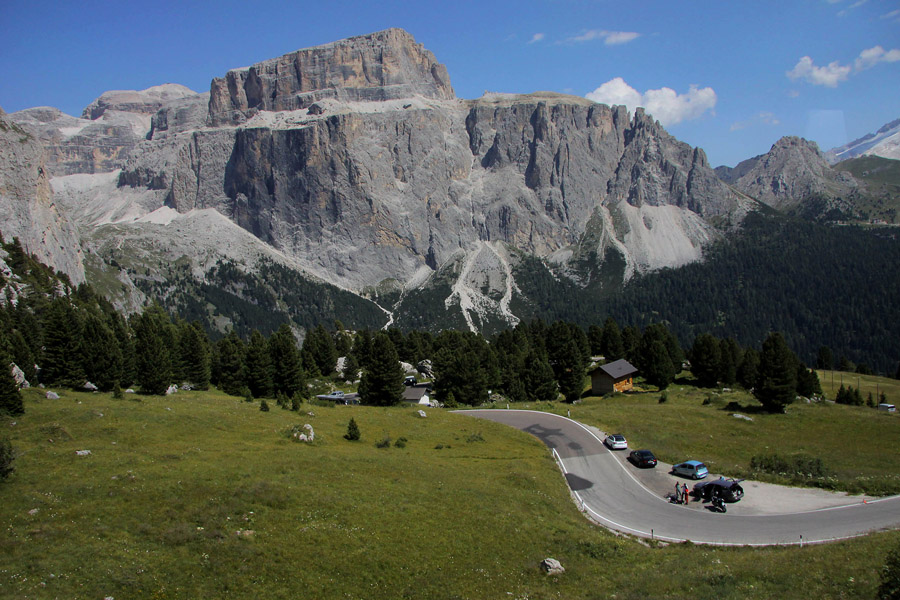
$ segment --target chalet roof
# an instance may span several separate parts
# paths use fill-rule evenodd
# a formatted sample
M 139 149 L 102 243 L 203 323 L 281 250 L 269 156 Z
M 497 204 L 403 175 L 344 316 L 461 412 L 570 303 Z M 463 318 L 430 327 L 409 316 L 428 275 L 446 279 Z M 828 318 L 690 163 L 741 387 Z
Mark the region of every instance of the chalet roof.
M 403 400 L 410 402 L 418 402 L 428 391 L 427 387 L 423 386 L 409 386 L 405 387 L 402 395 Z
M 617 380 L 634 375 L 639 370 L 624 359 L 620 359 L 598 367 L 598 369 L 602 371 L 614 380 Z

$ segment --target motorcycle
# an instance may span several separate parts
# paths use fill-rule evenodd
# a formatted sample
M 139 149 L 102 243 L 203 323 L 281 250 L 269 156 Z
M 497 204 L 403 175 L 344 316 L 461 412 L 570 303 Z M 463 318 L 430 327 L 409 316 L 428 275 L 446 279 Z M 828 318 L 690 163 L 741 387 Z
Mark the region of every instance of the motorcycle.
M 722 513 L 726 513 L 727 511 L 725 503 L 722 497 L 718 495 L 714 495 L 711 500 L 711 504 L 714 510 Z

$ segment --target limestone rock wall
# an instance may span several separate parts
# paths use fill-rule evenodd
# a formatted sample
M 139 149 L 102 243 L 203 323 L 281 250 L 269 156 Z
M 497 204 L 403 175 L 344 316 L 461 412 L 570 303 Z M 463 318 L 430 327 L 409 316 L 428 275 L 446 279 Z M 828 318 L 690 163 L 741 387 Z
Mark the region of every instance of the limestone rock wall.
M 302 109 L 323 98 L 372 101 L 411 97 L 415 95 L 439 99 L 452 99 L 454 95 L 446 69 L 408 33 L 400 29 L 389 29 L 368 35 L 355 37 L 316 47 L 301 50 L 242 69 L 230 70 L 224 78 L 213 79 L 210 90 L 209 123 L 213 126 L 242 123 L 258 111 L 278 111 Z
M 82 253 L 75 228 L 64 214 L 59 211 L 54 201 L 44 160 L 44 150 L 34 134 L 13 122 L 0 109 L 0 231 L 6 241 L 18 236 L 26 252 L 36 255 L 40 261 L 68 274 L 74 284 L 84 282 L 84 270 Z

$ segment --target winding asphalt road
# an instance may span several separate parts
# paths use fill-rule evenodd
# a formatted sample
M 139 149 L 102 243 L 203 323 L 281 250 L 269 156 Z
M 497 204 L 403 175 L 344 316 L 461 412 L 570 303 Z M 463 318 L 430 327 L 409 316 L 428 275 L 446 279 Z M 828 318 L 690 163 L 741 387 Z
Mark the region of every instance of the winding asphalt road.
M 597 521 L 612 529 L 638 536 L 676 542 L 689 540 L 695 543 L 731 545 L 780 545 L 824 542 L 859 536 L 875 531 L 900 527 L 900 495 L 861 503 L 788 514 L 740 515 L 714 513 L 706 510 L 692 510 L 669 502 L 640 483 L 623 463 L 609 451 L 596 434 L 579 422 L 549 413 L 515 410 L 464 410 L 456 412 L 509 425 L 536 436 L 554 451 L 570 488 L 584 509 Z

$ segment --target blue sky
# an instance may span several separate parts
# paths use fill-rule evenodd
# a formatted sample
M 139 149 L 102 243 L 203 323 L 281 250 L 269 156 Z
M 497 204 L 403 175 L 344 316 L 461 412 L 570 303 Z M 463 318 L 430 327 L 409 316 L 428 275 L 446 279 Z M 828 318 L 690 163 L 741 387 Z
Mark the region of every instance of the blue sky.
M 677 138 L 705 149 L 713 166 L 734 163 L 766 151 L 782 135 L 799 135 L 817 141 L 823 151 L 872 131 L 900 116 L 900 0 L 672 0 L 658 1 L 556 0 L 420 2 L 326 0 L 322 2 L 218 1 L 172 2 L 0 0 L 0 105 L 8 112 L 47 104 L 77 116 L 95 97 L 110 89 L 142 89 L 162 83 L 180 83 L 198 91 L 208 91 L 210 80 L 224 72 L 301 48 L 392 27 L 407 29 L 446 65 L 458 97 L 475 98 L 486 90 L 504 92 L 559 91 L 604 101 L 646 106 Z

